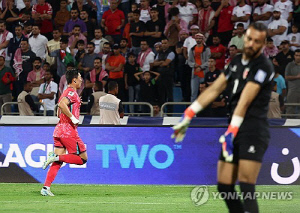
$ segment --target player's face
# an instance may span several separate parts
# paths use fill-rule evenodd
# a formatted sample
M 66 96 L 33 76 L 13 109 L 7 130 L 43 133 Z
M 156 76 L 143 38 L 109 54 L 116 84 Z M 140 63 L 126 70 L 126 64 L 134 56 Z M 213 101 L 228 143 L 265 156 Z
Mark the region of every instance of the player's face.
M 251 59 L 256 57 L 257 55 L 261 53 L 263 46 L 264 48 L 266 36 L 266 32 L 262 32 L 254 29 L 255 28 L 250 27 L 246 32 L 244 39 L 244 43 L 243 56 L 246 56 L 247 59 Z
M 80 89 L 81 87 L 82 82 L 82 78 L 80 73 L 78 73 L 78 77 L 76 79 L 76 89 Z

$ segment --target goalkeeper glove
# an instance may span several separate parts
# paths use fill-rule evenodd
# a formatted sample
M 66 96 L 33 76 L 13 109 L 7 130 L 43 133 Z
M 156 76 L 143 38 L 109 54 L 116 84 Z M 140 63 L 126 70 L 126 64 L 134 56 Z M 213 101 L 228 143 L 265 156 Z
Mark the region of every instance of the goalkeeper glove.
M 73 124 L 75 125 L 79 124 L 79 120 L 76 118 L 75 117 L 73 114 L 70 118 Z
M 199 104 L 198 100 L 194 101 L 192 105 L 187 108 L 184 113 L 184 115 L 181 120 L 180 123 L 172 127 L 174 131 L 174 132 L 171 136 L 171 138 L 175 138 L 175 143 L 183 141 L 184 137 L 185 137 L 186 131 L 190 123 L 192 118 L 199 112 L 204 108 Z
M 222 154 L 225 159 L 226 162 L 232 162 L 233 160 L 233 151 L 234 147 L 233 142 L 239 130 L 239 128 L 243 121 L 243 118 L 239 116 L 234 115 L 228 128 L 226 132 L 220 137 L 219 142 L 222 143 Z

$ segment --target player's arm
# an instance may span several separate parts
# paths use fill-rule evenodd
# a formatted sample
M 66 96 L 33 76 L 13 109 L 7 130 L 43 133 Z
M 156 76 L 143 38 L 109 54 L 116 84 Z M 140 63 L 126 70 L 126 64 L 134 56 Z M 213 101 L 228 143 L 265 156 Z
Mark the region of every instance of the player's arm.
M 78 124 L 79 122 L 79 120 L 74 117 L 74 116 L 69 109 L 70 101 L 68 98 L 64 97 L 59 103 L 58 106 L 63 114 L 64 114 L 71 119 L 71 120 L 74 124 Z
M 222 73 L 211 86 L 210 86 L 199 96 L 197 100 L 196 100 L 185 110 L 183 118 L 180 123 L 176 125 L 173 127 L 174 133 L 173 135 L 172 133 L 172 138 L 176 138 L 174 142 L 180 142 L 184 139 L 186 131 L 191 120 L 195 115 L 206 107 L 216 99 L 223 91 L 226 87 L 227 85 L 227 81 L 226 77 L 224 73 Z

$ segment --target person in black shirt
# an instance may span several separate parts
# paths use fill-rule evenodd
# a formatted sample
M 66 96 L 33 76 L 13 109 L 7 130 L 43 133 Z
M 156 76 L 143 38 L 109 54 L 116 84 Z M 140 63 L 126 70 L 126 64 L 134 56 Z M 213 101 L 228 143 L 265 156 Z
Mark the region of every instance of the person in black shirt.
M 96 28 L 96 24 L 89 18 L 89 14 L 87 10 L 85 9 L 83 9 L 80 13 L 80 17 L 82 21 L 86 24 L 87 32 L 87 42 L 90 42 L 93 38 L 94 40 L 94 32 Z
M 19 16 L 19 11 L 16 7 L 14 1 L 7 1 L 7 6 L 4 10 L 0 16 L 0 19 L 6 20 L 7 26 L 7 30 L 11 32 L 13 32 L 14 26 L 18 24 L 18 22 L 21 18 Z
M 140 45 L 140 43 L 144 35 L 145 30 L 145 26 L 144 22 L 143 22 L 139 20 L 140 16 L 140 12 L 139 10 L 135 10 L 134 12 L 133 10 L 134 23 L 133 21 L 130 25 L 130 31 L 129 36 L 131 37 L 132 45 L 132 52 L 136 55 L 138 55 L 141 50 Z
M 220 138 L 222 145 L 222 149 L 218 164 L 218 191 L 224 194 L 226 204 L 230 212 L 258 212 L 258 206 L 255 194 L 255 184 L 261 167 L 264 154 L 268 146 L 269 138 L 268 122 L 267 119 L 268 106 L 271 94 L 271 88 L 272 80 L 275 74 L 273 64 L 261 53 L 266 43 L 267 29 L 265 25 L 261 23 L 252 23 L 246 31 L 244 38 L 244 46 L 243 53 L 235 57 L 230 63 L 225 72 L 221 74 L 217 80 L 201 94 L 195 102 L 186 110 L 183 118 L 179 124 L 173 127 L 174 131 L 173 138 L 176 138 L 176 142 L 182 141 L 192 118 L 197 113 L 206 107 L 218 97 L 226 87 L 230 92 L 229 106 L 231 119 L 230 124 L 227 130 Z M 240 201 L 239 196 L 236 196 L 234 186 L 238 179 L 243 197 L 243 203 Z
M 130 52 L 128 55 L 128 62 L 125 63 L 124 69 L 125 89 L 129 91 L 128 92 L 129 102 L 139 101 L 139 97 L 140 85 L 139 86 L 138 81 L 135 77 L 134 74 L 140 72 L 140 69 L 139 64 L 136 63 L 136 57 L 134 53 Z M 129 107 L 129 112 L 132 113 L 134 112 L 134 107 L 135 106 L 131 105 Z
M 158 97 L 157 95 L 157 91 L 156 82 L 160 75 L 159 73 L 151 71 L 147 71 L 143 72 L 139 72 L 134 74 L 135 78 L 139 81 L 140 87 L 140 101 L 143 102 L 150 102 L 148 103 L 156 102 Z M 144 106 L 142 111 L 145 113 L 149 112 L 149 109 L 145 107 Z M 154 74 L 155 76 L 152 80 L 151 78 L 151 74 Z M 139 77 L 143 74 L 143 78 Z
M 147 36 L 147 41 L 150 47 L 153 49 L 155 43 L 160 42 L 162 38 L 162 33 L 164 30 L 163 22 L 162 21 L 158 19 L 158 9 L 156 8 L 152 8 L 150 12 L 151 20 L 146 23 L 146 31 L 143 35 Z
M 288 63 L 292 62 L 294 59 L 294 53 L 291 49 L 290 51 L 289 41 L 285 40 L 281 42 L 282 50 L 282 51 L 277 54 L 273 60 L 274 65 L 278 67 L 279 71 L 279 73 L 283 76 L 285 76 L 285 69 Z
M 210 58 L 208 61 L 208 70 L 209 70 L 205 75 L 205 80 L 204 80 L 207 85 L 211 85 L 219 76 L 221 72 L 219 71 L 221 70 L 216 69 L 216 62 L 215 58 L 211 57 Z

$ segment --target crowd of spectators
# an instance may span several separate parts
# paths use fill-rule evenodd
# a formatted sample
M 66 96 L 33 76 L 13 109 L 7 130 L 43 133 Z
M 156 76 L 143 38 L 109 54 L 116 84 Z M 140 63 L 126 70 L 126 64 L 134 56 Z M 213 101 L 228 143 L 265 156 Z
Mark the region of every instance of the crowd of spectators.
M 0 108 L 4 102 L 18 101 L 20 114 L 33 115 L 32 111 L 43 111 L 45 106 L 48 115 L 52 115 L 58 98 L 67 87 L 65 75 L 66 70 L 75 68 L 79 69 L 84 79 L 84 83 L 78 91 L 84 101 L 90 101 L 89 106 L 83 106 L 82 110 L 92 114 L 96 113 L 91 103 L 97 104 L 100 92 L 105 94 L 109 82 L 113 81 L 118 83 L 118 98 L 122 101 L 134 101 L 147 102 L 160 107 L 163 103 L 174 101 L 173 86 L 181 87 L 182 101 L 194 101 L 201 92 L 214 81 L 234 56 L 242 52 L 244 44 L 244 33 L 251 22 L 262 22 L 268 29 L 268 37 L 266 46 L 263 52 L 274 64 L 276 72 L 274 79 L 276 83 L 276 92 L 286 103 L 300 103 L 300 36 L 299 32 L 300 14 L 300 0 L 294 0 L 176 0 L 172 2 L 159 0 L 0 0 Z M 230 93 L 226 90 L 201 116 L 226 116 L 226 107 Z M 140 107 L 128 107 L 129 112 L 147 112 L 147 109 Z M 287 107 L 287 114 L 296 113 L 296 107 Z M 6 105 L 4 111 L 9 112 L 16 109 Z M 270 102 L 278 102 L 278 96 L 272 96 Z M 43 106 L 37 106 L 35 102 L 42 102 Z M 168 108 L 168 112 L 172 112 L 172 108 Z

